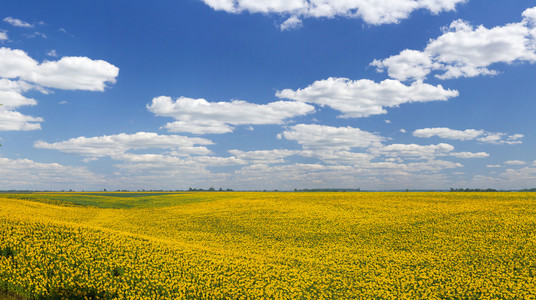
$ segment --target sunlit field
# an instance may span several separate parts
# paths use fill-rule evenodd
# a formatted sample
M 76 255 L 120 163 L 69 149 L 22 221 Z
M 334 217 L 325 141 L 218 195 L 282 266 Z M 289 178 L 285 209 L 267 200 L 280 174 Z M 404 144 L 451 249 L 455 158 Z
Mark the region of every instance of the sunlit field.
M 33 299 L 421 299 L 536 299 L 536 193 L 336 193 L 206 192 L 202 193 L 72 193 L 0 194 L 0 290 Z

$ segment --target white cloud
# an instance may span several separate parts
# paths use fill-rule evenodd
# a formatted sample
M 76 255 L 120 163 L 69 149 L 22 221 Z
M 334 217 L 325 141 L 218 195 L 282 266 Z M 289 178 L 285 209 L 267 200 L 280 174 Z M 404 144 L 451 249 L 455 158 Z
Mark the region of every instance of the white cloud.
M 498 189 L 516 189 L 531 188 L 535 187 L 536 177 L 536 168 L 530 167 L 524 167 L 519 169 L 507 169 L 493 177 L 487 176 L 478 175 L 474 177 L 470 183 L 472 186 L 487 187 L 492 187 Z
M 8 38 L 7 32 L 3 31 L 0 31 L 0 41 L 4 41 L 9 39 Z
M 228 152 L 237 158 L 242 160 L 247 161 L 253 164 L 265 164 L 265 165 L 285 162 L 285 158 L 291 156 L 295 155 L 299 155 L 303 152 L 300 150 L 293 150 L 281 149 L 267 150 L 245 151 L 235 149 L 233 150 L 229 150 Z
M 33 32 L 35 33 L 27 34 L 22 34 L 25 36 L 29 38 L 31 38 L 40 37 L 45 39 L 48 38 L 46 34 L 39 32 Z
M 525 161 L 517 160 L 511 160 L 503 162 L 506 164 L 513 165 L 525 165 L 526 163 Z
M 498 63 L 511 64 L 515 62 L 528 62 L 532 63 L 536 61 L 536 49 L 535 8 L 531 8 L 523 12 L 523 18 L 520 22 L 489 28 L 482 26 L 474 27 L 465 21 L 459 20 L 453 21 L 450 26 L 444 29 L 444 33 L 436 39 L 430 40 L 423 51 L 409 50 L 403 50 L 400 54 L 381 60 L 374 60 L 371 65 L 376 66 L 378 71 L 387 70 L 390 77 L 400 80 L 423 80 L 433 71 L 442 71 L 443 73 L 434 75 L 441 79 L 446 79 L 462 77 L 472 77 L 480 75 L 494 75 L 498 72 L 488 67 Z
M 376 149 L 371 149 L 371 152 L 381 154 L 386 156 L 397 157 L 407 157 L 430 158 L 436 156 L 444 155 L 454 150 L 454 146 L 445 143 L 441 143 L 436 145 L 425 145 L 425 146 L 414 144 L 393 144 Z
M 369 165 L 371 160 L 374 158 L 374 155 L 367 153 L 363 153 L 353 152 L 335 149 L 336 150 L 331 149 L 319 148 L 321 149 L 306 150 L 302 151 L 301 156 L 307 157 L 311 157 L 316 158 L 322 161 L 322 163 L 333 165 L 346 166 L 350 165 L 359 166 L 363 167 Z
M 49 143 L 42 141 L 38 141 L 34 143 L 35 148 L 52 149 L 67 153 L 70 153 L 92 157 L 98 157 L 109 156 L 111 157 L 124 155 L 128 150 L 149 149 L 169 149 L 186 155 L 191 154 L 199 154 L 203 155 L 212 153 L 206 147 L 197 145 L 212 145 L 212 141 L 202 138 L 196 138 L 174 135 L 159 135 L 155 133 L 145 132 L 140 132 L 133 134 L 127 134 L 123 133 L 115 135 L 108 135 L 96 137 L 79 137 L 56 143 Z
M 465 2 L 465 0 L 399 0 L 395 1 L 387 0 L 378 0 L 376 1 L 364 0 L 259 0 L 201 0 L 215 10 L 220 10 L 232 13 L 239 13 L 244 12 L 270 14 L 281 14 L 296 18 L 331 18 L 335 17 L 360 18 L 366 23 L 376 25 L 392 23 L 397 23 L 402 20 L 408 18 L 413 11 L 422 9 L 427 10 L 435 14 L 445 11 L 449 11 L 454 10 L 457 4 Z
M 302 27 L 302 22 L 298 17 L 294 16 L 293 16 L 289 18 L 279 26 L 282 31 L 289 30 L 297 29 L 301 27 Z
M 536 23 L 536 7 L 531 8 L 527 9 L 521 14 L 526 22 L 530 24 L 528 25 L 535 25 Z
M 0 186 L 4 189 L 44 189 L 48 190 L 53 189 L 88 189 L 99 187 L 107 181 L 102 176 L 93 173 L 83 167 L 74 167 L 66 166 L 55 163 L 41 163 L 26 159 L 18 159 L 14 160 L 6 158 L 0 157 L 0 169 L 2 173 L 0 177 Z
M 86 163 L 101 157 L 108 156 L 119 163 L 113 165 L 117 171 L 112 175 L 106 176 L 106 186 L 115 186 L 123 188 L 185 188 L 189 186 L 215 186 L 247 188 L 285 188 L 322 186 L 351 187 L 373 187 L 394 188 L 401 182 L 420 183 L 416 187 L 430 186 L 435 188 L 446 180 L 444 174 L 437 173 L 442 170 L 461 167 L 459 163 L 440 160 L 436 160 L 434 156 L 445 156 L 451 153 L 453 147 L 447 144 L 430 145 L 426 146 L 396 144 L 383 147 L 380 143 L 384 138 L 353 128 L 302 124 L 294 126 L 280 135 L 297 141 L 303 146 L 304 150 L 277 149 L 252 151 L 230 150 L 230 157 L 209 156 L 198 145 L 211 143 L 205 139 L 195 139 L 176 136 L 162 136 L 152 133 L 122 134 L 90 138 L 83 137 L 55 143 L 36 142 L 35 146 L 39 148 L 55 149 L 64 152 L 87 156 Z M 382 153 L 360 153 L 352 152 L 352 148 L 383 149 Z M 301 156 L 313 162 L 307 163 L 295 163 L 290 161 L 290 156 Z M 211 167 L 233 167 L 234 171 L 226 170 L 220 173 L 206 169 Z M 409 157 L 413 160 L 418 158 L 426 161 L 405 163 L 401 157 Z M 381 160 L 382 156 L 388 157 L 383 161 L 371 162 L 375 160 Z M 155 154 L 155 149 L 165 149 Z
M 398 188 L 402 185 L 411 188 L 437 188 L 443 186 L 447 188 L 450 182 L 446 175 L 438 172 L 442 170 L 462 167 L 462 164 L 440 160 L 427 160 L 427 161 L 404 164 L 391 162 L 372 163 L 365 161 L 352 165 L 327 165 L 323 163 L 301 163 L 278 165 L 255 164 L 246 166 L 237 170 L 228 178 L 227 182 L 258 189 L 279 188 L 287 189 L 302 188 L 336 187 L 341 188 L 389 189 Z
M 289 140 L 293 140 L 302 145 L 304 149 L 310 149 L 349 150 L 353 148 L 366 148 L 377 145 L 380 145 L 384 138 L 375 134 L 361 130 L 357 128 L 347 127 L 334 127 L 321 125 L 307 124 L 300 124 L 292 126 L 289 130 L 284 131 L 281 136 Z
M 379 72 L 383 72 L 385 68 L 390 77 L 403 81 L 410 79 L 423 80 L 432 70 L 440 68 L 440 64 L 436 62 L 433 62 L 431 56 L 424 52 L 406 49 L 399 54 L 383 60 L 375 60 L 370 64 L 376 67 Z
M 324 148 L 314 148 L 316 149 L 300 150 L 277 149 L 269 150 L 246 151 L 236 150 L 231 150 L 228 152 L 237 158 L 248 162 L 255 165 L 260 165 L 281 164 L 287 163 L 289 162 L 285 159 L 291 156 L 299 156 L 318 159 L 324 163 L 333 165 L 350 164 L 354 164 L 363 165 L 368 163 L 374 158 L 373 155 L 366 153 L 357 153 L 348 151 Z
M 0 78 L 0 103 L 4 109 L 13 109 L 17 108 L 21 106 L 31 105 L 32 106 L 38 104 L 35 100 L 31 98 L 26 98 L 21 94 L 35 88 L 36 87 L 23 81 L 14 81 L 4 78 Z
M 167 169 L 179 166 L 194 166 L 198 168 L 203 168 L 207 166 L 231 166 L 248 164 L 246 161 L 233 157 L 201 156 L 197 156 L 181 158 L 176 156 L 157 154 L 143 154 L 123 153 L 118 155 L 114 155 L 112 158 L 116 160 L 120 160 L 126 162 L 138 164 L 161 169 Z
M 59 56 L 58 55 L 55 49 L 50 50 L 47 54 L 47 56 L 55 57 Z
M 521 134 L 516 134 L 508 136 L 504 133 L 496 133 L 486 132 L 484 136 L 482 137 L 477 138 L 478 141 L 486 143 L 499 144 L 509 144 L 511 145 L 516 144 L 520 144 L 523 142 L 519 140 L 525 136 Z
M 39 117 L 35 117 L 24 115 L 16 111 L 12 111 L 4 109 L 0 106 L 0 131 L 20 131 L 37 130 L 41 129 L 40 122 L 43 122 L 43 119 Z
M 181 97 L 174 101 L 169 97 L 162 96 L 153 99 L 151 104 L 146 107 L 157 116 L 174 117 L 177 121 L 164 125 L 170 132 L 187 132 L 199 134 L 214 133 L 224 133 L 233 131 L 233 126 L 253 124 L 253 125 L 276 124 L 282 124 L 284 120 L 297 116 L 305 115 L 314 111 L 314 107 L 310 105 L 303 103 L 291 101 L 281 101 L 273 102 L 263 105 L 236 100 L 229 102 L 209 102 L 204 99 L 196 99 Z
M 442 138 L 460 140 L 472 140 L 484 134 L 483 130 L 468 129 L 461 131 L 448 128 L 440 127 L 438 128 L 430 128 L 418 129 L 413 132 L 413 136 L 425 138 L 429 138 L 433 136 L 437 136 Z
M 446 169 L 458 168 L 463 166 L 462 164 L 453 162 L 428 158 L 428 160 L 419 162 L 405 163 L 407 164 L 402 163 L 386 162 L 372 163 L 369 167 L 374 175 L 381 177 L 384 177 L 384 179 L 388 179 L 391 172 L 396 171 L 400 172 L 399 175 L 408 176 L 408 177 L 413 176 L 418 174 L 423 175 L 422 172 L 437 172 Z M 387 176 L 384 174 L 389 174 Z
M 234 129 L 233 127 L 221 122 L 212 120 L 196 120 L 194 121 L 176 121 L 165 124 L 164 127 L 170 132 L 185 132 L 197 134 L 219 134 L 232 132 Z
M 8 79 L 0 78 L 0 131 L 20 131 L 37 130 L 41 129 L 40 123 L 44 120 L 38 117 L 34 117 L 25 115 L 13 110 L 21 106 L 32 106 L 38 103 L 32 98 L 23 97 L 22 93 L 36 88 L 34 86 L 23 81 L 13 81 Z
M 11 17 L 7 17 L 3 19 L 3 20 L 13 26 L 17 27 L 30 28 L 34 27 L 35 26 L 31 24 L 16 18 Z
M 418 129 L 413 132 L 413 136 L 417 137 L 428 138 L 435 136 L 442 138 L 449 139 L 462 140 L 472 140 L 476 139 L 477 141 L 485 143 L 500 144 L 519 144 L 523 142 L 519 140 L 525 136 L 521 134 L 508 135 L 504 133 L 496 133 L 484 131 L 485 130 L 467 129 L 462 131 L 443 127 L 438 127 L 436 128 L 428 128 Z
M 200 164 L 204 166 L 218 166 L 220 167 L 225 166 L 229 166 L 242 165 L 249 164 L 244 160 L 233 156 L 229 157 L 206 156 L 196 156 L 189 159 L 193 161 Z
M 500 165 L 486 165 L 487 168 L 499 168 L 502 166 Z
M 114 83 L 118 72 L 118 68 L 106 62 L 99 60 L 95 61 L 85 57 L 65 57 L 55 62 L 47 61 L 39 63 L 27 55 L 24 51 L 2 47 L 0 51 L 0 105 L 0 130 L 35 130 L 41 128 L 39 122 L 43 122 L 43 118 L 26 116 L 14 110 L 21 106 L 36 105 L 37 101 L 32 98 L 27 98 L 23 94 L 31 90 L 36 90 L 46 95 L 49 91 L 45 88 L 54 88 L 72 90 L 104 91 L 107 83 Z
M 454 156 L 460 158 L 482 158 L 489 157 L 489 154 L 485 152 L 479 152 L 475 153 L 469 152 L 459 152 L 455 153 L 450 153 L 451 156 Z
M 323 80 L 317 81 L 305 88 L 296 90 L 286 89 L 276 93 L 277 97 L 318 104 L 323 106 L 326 105 L 343 113 L 342 118 L 354 118 L 386 113 L 385 107 L 396 107 L 401 104 L 414 102 L 443 101 L 459 95 L 458 91 L 454 90 L 445 90 L 441 85 L 435 86 L 420 82 L 415 82 L 408 86 L 396 80 L 385 80 L 379 83 L 365 79 L 353 81 L 346 78 L 334 78 L 333 77 Z
M 27 55 L 24 51 L 2 47 L 0 50 L 0 77 L 13 79 L 16 78 L 45 87 L 72 90 L 104 91 L 106 87 L 107 83 L 115 83 L 115 79 L 118 75 L 119 69 L 110 63 L 100 60 L 93 60 L 86 57 L 64 57 L 57 61 L 47 61 L 39 63 Z

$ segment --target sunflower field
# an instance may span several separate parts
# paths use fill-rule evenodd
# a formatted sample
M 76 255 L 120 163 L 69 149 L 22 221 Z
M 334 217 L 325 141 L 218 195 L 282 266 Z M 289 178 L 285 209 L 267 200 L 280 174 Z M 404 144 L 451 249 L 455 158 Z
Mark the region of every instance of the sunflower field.
M 66 193 L 0 194 L 0 293 L 16 295 L 25 299 L 536 299 L 536 193 L 508 192 L 487 193 L 425 192 L 328 192 L 324 193 L 284 192 Z

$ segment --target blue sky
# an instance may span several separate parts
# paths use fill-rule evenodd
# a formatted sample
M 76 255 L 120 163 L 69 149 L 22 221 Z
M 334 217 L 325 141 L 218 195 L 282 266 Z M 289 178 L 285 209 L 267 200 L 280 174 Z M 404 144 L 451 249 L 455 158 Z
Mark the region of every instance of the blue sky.
M 40 1 L 6 0 L 0 4 L 0 153 L 0 189 L 73 189 L 78 190 L 223 188 L 244 189 L 347 188 L 376 189 L 445 189 L 456 187 L 515 189 L 536 186 L 535 70 L 536 54 L 536 9 L 533 1 L 522 1 L 436 0 L 367 1 L 361 0 L 233 0 L 133 1 L 56 1 L 52 4 Z

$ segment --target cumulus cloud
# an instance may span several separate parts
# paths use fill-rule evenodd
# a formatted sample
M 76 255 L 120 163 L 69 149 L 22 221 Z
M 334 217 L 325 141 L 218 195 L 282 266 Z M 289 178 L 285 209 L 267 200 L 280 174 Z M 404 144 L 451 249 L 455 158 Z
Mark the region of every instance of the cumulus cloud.
M 253 164 L 243 167 L 235 171 L 227 180 L 236 184 L 244 185 L 259 189 L 267 187 L 288 189 L 301 188 L 317 188 L 321 186 L 356 188 L 387 189 L 400 188 L 401 183 L 408 187 L 423 188 L 436 188 L 443 186 L 448 187 L 449 181 L 446 175 L 438 172 L 442 170 L 462 167 L 461 164 L 447 161 L 430 159 L 426 161 L 409 163 L 383 162 L 376 163 L 364 162 L 354 165 L 327 165 L 323 163 L 299 163 L 279 165 Z
M 3 31 L 0 31 L 0 41 L 4 41 L 9 39 L 8 38 L 7 32 Z
M 92 157 L 99 157 L 108 156 L 112 157 L 124 155 L 128 150 L 149 149 L 168 149 L 184 154 L 182 155 L 195 154 L 205 155 L 212 153 L 204 146 L 214 144 L 210 140 L 202 138 L 196 138 L 174 135 L 159 135 L 155 133 L 145 132 L 139 132 L 134 134 L 127 134 L 123 133 L 115 135 L 107 135 L 96 137 L 79 137 L 60 142 L 53 143 L 49 143 L 42 141 L 36 141 L 33 145 L 37 148 L 58 150 L 65 153 L 69 153 Z
M 504 133 L 494 133 L 488 132 L 482 137 L 477 138 L 478 141 L 486 143 L 499 144 L 511 144 L 509 145 L 517 144 L 521 144 L 522 142 L 523 141 L 519 140 L 525 136 L 521 134 L 508 135 Z
M 57 51 L 54 49 L 50 50 L 48 53 L 47 51 L 47 56 L 56 57 L 58 56 Z
M 303 150 L 295 152 L 286 152 L 306 157 L 315 158 L 326 164 L 341 165 L 353 165 L 365 168 L 382 168 L 395 164 L 399 169 L 404 158 L 433 161 L 435 157 L 448 155 L 461 158 L 482 158 L 490 155 L 484 152 L 473 153 L 469 152 L 451 152 L 455 149 L 451 144 L 441 143 L 434 145 L 400 144 L 382 145 L 386 139 L 373 133 L 350 127 L 334 127 L 322 125 L 297 124 L 284 131 L 277 137 L 293 140 L 302 146 Z M 372 163 L 372 159 L 380 159 L 384 157 L 386 161 Z M 356 148 L 363 148 L 365 153 L 353 152 Z
M 372 172 L 370 173 L 376 174 L 376 176 L 383 176 L 389 172 L 394 172 L 398 171 L 399 175 L 412 177 L 419 173 L 426 172 L 430 172 L 432 173 L 447 169 L 457 168 L 464 166 L 462 164 L 449 161 L 433 159 L 434 158 L 430 158 L 425 161 L 406 163 L 384 162 L 372 163 L 369 168 Z M 391 176 L 385 176 L 386 180 Z
M 305 150 L 299 155 L 306 157 L 310 157 L 319 159 L 322 163 L 326 164 L 342 166 L 348 166 L 350 165 L 363 167 L 369 165 L 371 160 L 374 158 L 374 155 L 367 153 L 355 152 L 336 149 L 329 149 L 321 148 L 319 149 Z
M 517 160 L 511 160 L 503 162 L 506 164 L 513 165 L 525 165 L 526 163 L 525 161 Z
M 23 106 L 33 106 L 37 104 L 36 99 L 24 97 L 23 93 L 37 88 L 35 86 L 23 81 L 15 81 L 3 78 L 0 78 L 0 131 L 20 131 L 37 130 L 41 129 L 40 123 L 44 120 L 39 117 L 28 116 L 13 110 Z
M 349 150 L 353 148 L 366 148 L 377 145 L 380 145 L 384 138 L 375 134 L 369 132 L 363 131 L 358 128 L 346 127 L 335 127 L 311 124 L 299 124 L 291 127 L 283 132 L 280 136 L 288 140 L 293 140 L 302 145 L 304 149 L 327 149 L 331 150 L 335 149 L 340 150 Z
M 42 93 L 48 93 L 47 88 L 71 90 L 103 91 L 108 83 L 114 83 L 119 69 L 103 60 L 92 60 L 86 57 L 64 57 L 57 61 L 47 61 L 39 63 L 33 59 L 24 51 L 2 47 L 0 51 L 0 103 L 4 105 L 0 106 L 0 130 L 36 130 L 41 128 L 40 123 L 44 119 L 24 115 L 14 110 L 21 106 L 36 105 L 37 101 L 32 98 L 27 98 L 23 94 L 31 90 L 36 90 Z
M 454 147 L 449 144 L 442 143 L 435 145 L 429 145 L 405 144 L 393 144 L 376 149 L 372 149 L 372 151 L 386 156 L 397 157 L 407 157 L 430 158 L 436 156 L 444 155 L 454 150 Z
M 482 158 L 489 157 L 489 154 L 485 152 L 479 152 L 475 153 L 469 152 L 458 152 L 454 153 L 450 153 L 450 155 L 455 157 L 462 158 Z
M 493 186 L 494 188 L 501 189 L 508 189 L 506 190 L 519 189 L 530 188 L 534 187 L 534 182 L 536 182 L 536 168 L 527 166 L 517 169 L 507 169 L 502 172 L 497 174 L 492 177 L 491 176 L 475 175 L 470 184 L 474 186 L 487 187 Z
M 437 136 L 442 138 L 460 140 L 471 140 L 484 134 L 483 130 L 468 129 L 461 131 L 448 128 L 440 127 L 438 128 L 430 128 L 418 129 L 413 132 L 413 136 L 425 138 L 429 138 L 433 136 Z
M 488 132 L 483 130 L 469 129 L 463 130 L 458 130 L 442 127 L 437 127 L 435 128 L 428 128 L 418 129 L 413 132 L 413 136 L 417 137 L 428 138 L 435 136 L 437 136 L 441 138 L 459 140 L 476 140 L 484 143 L 501 144 L 518 144 L 523 142 L 519 140 L 525 136 L 521 134 L 508 135 L 504 133 L 498 133 Z
M 398 80 L 405 81 L 409 79 L 417 79 L 422 80 L 433 70 L 442 67 L 439 63 L 433 61 L 430 55 L 424 52 L 406 49 L 399 54 L 382 60 L 375 60 L 370 64 L 376 67 L 379 72 L 382 72 L 386 69 L 389 76 Z
M 87 157 L 86 163 L 105 155 L 118 162 L 113 165 L 117 170 L 113 176 L 107 176 L 107 181 L 122 187 L 140 188 L 139 186 L 149 187 L 184 188 L 193 184 L 204 186 L 214 185 L 249 188 L 285 187 L 290 184 L 294 187 L 317 183 L 323 186 L 336 186 L 366 183 L 370 187 L 373 182 L 383 182 L 387 186 L 395 187 L 402 179 L 419 178 L 420 182 L 433 179 L 438 183 L 440 170 L 462 167 L 460 163 L 438 160 L 435 156 L 445 156 L 453 154 L 453 147 L 447 144 L 429 145 L 424 146 L 395 144 L 387 146 L 381 144 L 384 138 L 355 128 L 300 124 L 293 126 L 281 134 L 281 138 L 295 140 L 304 148 L 299 150 L 281 149 L 246 151 L 236 149 L 228 151 L 232 156 L 223 157 L 210 155 L 209 150 L 201 146 L 211 144 L 210 140 L 169 135 L 164 136 L 151 133 L 122 134 L 89 138 L 82 137 L 56 143 L 36 142 L 35 146 L 39 148 L 54 149 Z M 290 160 L 290 156 L 299 156 L 309 159 L 311 163 L 296 163 Z M 233 171 L 226 170 L 222 172 L 210 171 L 210 167 L 233 167 Z M 354 148 L 359 148 L 368 153 L 354 152 Z M 408 156 L 412 161 L 408 163 L 403 162 Z
M 289 18 L 284 22 L 280 25 L 280 29 L 283 31 L 287 30 L 291 30 L 296 29 L 302 27 L 302 21 L 298 18 L 295 16 L 293 16 Z
M 467 0 L 400 0 L 396 1 L 384 0 L 373 1 L 363 0 L 354 1 L 350 0 L 201 0 L 214 9 L 224 11 L 231 13 L 240 13 L 244 12 L 270 14 L 286 15 L 296 19 L 305 18 L 331 18 L 335 17 L 356 18 L 361 18 L 365 23 L 376 25 L 392 23 L 397 23 L 404 19 L 408 18 L 413 11 L 420 10 L 427 10 L 434 14 L 444 11 L 450 11 L 454 10 L 457 4 L 465 2 Z
M 0 178 L 0 184 L 3 189 L 65 189 L 74 188 L 79 189 L 98 188 L 107 181 L 102 176 L 90 172 L 87 168 L 66 166 L 55 163 L 41 163 L 26 159 L 18 159 L 14 160 L 2 157 L 0 157 L 0 170 L 2 170 L 2 175 Z
M 218 133 L 222 133 L 233 132 L 234 126 L 241 125 L 251 125 L 281 124 L 287 119 L 297 116 L 305 115 L 314 111 L 314 107 L 305 103 L 290 101 L 279 101 L 261 105 L 238 100 L 234 100 L 229 102 L 209 102 L 204 99 L 196 99 L 181 97 L 174 101 L 169 97 L 162 96 L 153 99 L 151 104 L 146 107 L 157 116 L 172 117 L 178 121 L 166 124 L 165 127 L 171 132 L 188 132 L 197 134 Z
M 354 81 L 346 78 L 335 78 L 331 77 L 327 79 L 317 81 L 305 88 L 296 90 L 287 89 L 277 92 L 276 96 L 280 98 L 290 99 L 302 102 L 313 103 L 323 106 L 328 106 L 343 113 L 340 117 L 347 118 L 367 117 L 367 116 L 386 113 L 385 107 L 396 107 L 403 103 L 437 101 L 445 101 L 460 94 L 456 90 L 444 89 L 441 85 L 435 86 L 420 82 L 415 82 L 408 86 L 396 80 L 385 80 L 379 83 L 366 79 L 358 80 Z
M 36 88 L 36 87 L 23 81 L 15 81 L 3 78 L 0 78 L 0 101 L 4 109 L 14 109 L 19 107 L 28 105 L 32 106 L 37 104 L 35 99 L 25 97 L 22 95 L 23 93 Z
M 28 54 L 21 50 L 2 47 L 0 50 L 0 77 L 12 79 L 16 78 L 45 87 L 72 90 L 104 91 L 108 83 L 115 83 L 115 79 L 118 75 L 119 69 L 115 66 L 103 60 L 95 60 L 85 57 L 64 57 L 57 61 L 47 61 L 40 63 L 31 58 Z
M 216 166 L 220 167 L 224 166 L 228 166 L 243 165 L 248 164 L 248 162 L 242 159 L 233 156 L 229 157 L 207 156 L 194 156 L 196 157 L 191 157 L 190 160 L 204 166 Z
M 407 49 L 398 54 L 382 60 L 374 60 L 371 64 L 381 72 L 386 70 L 390 77 L 401 81 L 410 80 L 424 80 L 432 71 L 440 71 L 435 76 L 441 79 L 446 79 L 462 77 L 472 77 L 482 75 L 494 75 L 498 72 L 489 68 L 493 65 L 499 63 L 511 64 L 515 62 L 525 62 L 534 63 L 536 59 L 536 38 L 535 7 L 523 11 L 523 17 L 521 21 L 491 28 L 487 28 L 482 25 L 475 27 L 463 20 L 453 21 L 438 38 L 430 40 L 423 51 L 411 50 Z
M 27 28 L 31 28 L 35 26 L 31 24 L 16 18 L 11 17 L 7 17 L 3 19 L 5 22 L 13 26 L 18 27 Z
M 43 119 L 39 117 L 35 117 L 22 114 L 20 112 L 7 110 L 0 107 L 0 131 L 22 131 L 37 130 L 41 129 L 40 122 L 43 122 Z
M 138 168 L 144 165 L 150 168 L 154 168 L 165 169 L 174 168 L 178 166 L 187 167 L 185 166 L 192 167 L 203 168 L 207 166 L 216 166 L 220 167 L 225 166 L 231 166 L 248 164 L 247 162 L 232 156 L 230 157 L 204 156 L 206 155 L 187 157 L 179 157 L 170 155 L 156 154 L 145 154 L 123 153 L 121 154 L 112 156 L 113 159 L 120 160 L 125 162 L 138 164 Z
M 267 164 L 284 163 L 286 158 L 290 156 L 303 154 L 301 150 L 295 150 L 279 149 L 267 150 L 245 151 L 235 149 L 227 151 L 235 157 L 242 160 L 247 161 L 253 164 Z

